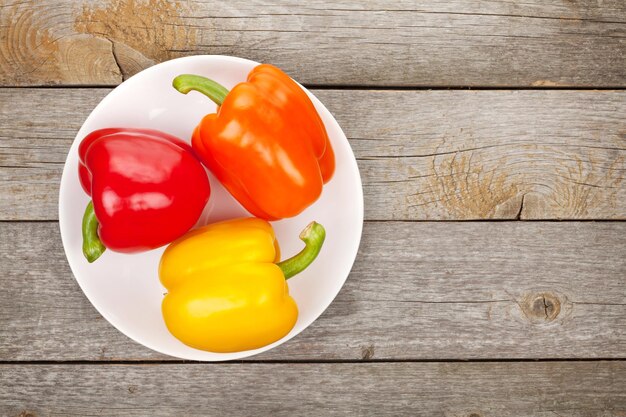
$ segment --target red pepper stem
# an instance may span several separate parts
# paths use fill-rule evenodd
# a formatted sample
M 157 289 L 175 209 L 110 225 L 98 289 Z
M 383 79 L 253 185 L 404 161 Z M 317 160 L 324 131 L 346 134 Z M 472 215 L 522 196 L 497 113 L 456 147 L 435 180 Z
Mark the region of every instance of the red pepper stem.
M 98 235 L 98 228 L 99 224 L 94 211 L 93 203 L 91 200 L 86 208 L 83 218 L 82 225 L 83 249 L 83 253 L 88 262 L 92 263 L 99 258 L 106 249 L 106 248 L 101 241 Z
M 325 239 L 326 233 L 324 227 L 318 223 L 312 221 L 301 233 L 299 237 L 305 244 L 305 248 L 296 255 L 276 264 L 281 268 L 286 280 L 301 272 L 309 266 L 317 257 L 321 249 Z
M 183 74 L 175 77 L 172 84 L 175 89 L 186 95 L 189 91 L 194 90 L 199 92 L 207 96 L 219 106 L 221 105 L 229 92 L 230 91 L 220 84 L 212 80 L 202 76 L 189 74 Z

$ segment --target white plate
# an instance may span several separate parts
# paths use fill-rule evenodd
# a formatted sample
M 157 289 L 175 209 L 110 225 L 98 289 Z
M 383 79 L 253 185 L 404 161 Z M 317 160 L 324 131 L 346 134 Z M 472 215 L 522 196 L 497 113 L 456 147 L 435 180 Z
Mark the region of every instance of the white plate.
M 83 292 L 102 316 L 128 337 L 158 352 L 185 359 L 211 361 L 240 359 L 266 351 L 291 339 L 317 319 L 333 300 L 346 280 L 356 256 L 361 236 L 363 221 L 363 197 L 360 177 L 355 158 L 346 137 L 334 118 L 319 100 L 307 91 L 324 122 L 336 155 L 336 173 L 324 189 L 320 199 L 297 217 L 273 223 L 284 259 L 298 252 L 303 246 L 297 235 L 313 219 L 326 227 L 327 237 L 320 255 L 308 269 L 288 281 L 290 292 L 299 306 L 299 317 L 292 331 L 279 341 L 259 349 L 228 354 L 207 352 L 186 346 L 168 332 L 161 314 L 161 303 L 166 290 L 159 282 L 157 268 L 164 247 L 144 253 L 130 255 L 106 251 L 94 264 L 89 264 L 82 255 L 81 219 L 89 199 L 80 186 L 77 171 L 79 142 L 92 130 L 108 127 L 130 127 L 158 129 L 189 141 L 194 128 L 205 114 L 215 112 L 216 106 L 206 97 L 195 91 L 183 96 L 170 85 L 174 77 L 183 73 L 204 75 L 219 82 L 229 89 L 246 78 L 257 62 L 227 56 L 194 56 L 173 60 L 154 66 L 130 78 L 107 95 L 92 112 L 77 134 L 66 161 L 61 182 L 59 204 L 60 229 L 66 255 L 73 273 Z M 209 175 L 212 189 L 211 198 L 198 224 L 249 215 L 224 189 L 213 176 Z

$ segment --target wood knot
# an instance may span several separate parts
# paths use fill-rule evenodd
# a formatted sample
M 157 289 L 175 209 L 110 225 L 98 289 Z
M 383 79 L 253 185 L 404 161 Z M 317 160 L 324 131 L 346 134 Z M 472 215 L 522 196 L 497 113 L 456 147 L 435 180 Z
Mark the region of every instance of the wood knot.
M 534 322 L 550 322 L 556 319 L 561 311 L 561 303 L 559 299 L 555 294 L 548 292 L 544 292 L 540 293 L 535 293 L 525 296 L 520 305 L 525 316 L 530 320 Z
M 37 417 L 36 414 L 25 410 L 19 414 L 15 417 Z
M 361 352 L 361 356 L 363 360 L 367 360 L 371 359 L 374 355 L 374 347 L 373 345 L 369 345 L 369 346 L 362 347 Z
M 134 385 L 132 385 L 128 387 L 128 392 L 132 394 L 133 394 L 137 391 L 137 387 Z
M 467 416 L 469 417 L 483 417 L 480 414 L 476 413 L 472 413 Z

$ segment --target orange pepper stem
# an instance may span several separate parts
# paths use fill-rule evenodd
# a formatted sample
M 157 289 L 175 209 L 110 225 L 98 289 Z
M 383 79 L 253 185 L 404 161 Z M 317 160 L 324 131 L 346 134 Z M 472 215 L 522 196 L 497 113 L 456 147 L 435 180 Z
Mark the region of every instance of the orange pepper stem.
M 106 249 L 106 248 L 101 241 L 97 233 L 99 224 L 94 211 L 93 203 L 91 200 L 86 208 L 83 218 L 82 225 L 83 249 L 83 253 L 88 262 L 92 263 L 99 258 Z
M 186 95 L 189 91 L 194 90 L 199 92 L 207 96 L 219 106 L 221 105 L 229 92 L 230 91 L 220 84 L 212 80 L 202 76 L 189 74 L 183 74 L 175 77 L 172 84 L 175 89 Z
M 326 233 L 324 227 L 318 223 L 312 221 L 300 234 L 300 238 L 305 244 L 305 248 L 296 255 L 276 264 L 281 268 L 286 280 L 301 272 L 309 266 L 317 257 L 321 249 L 325 239 Z

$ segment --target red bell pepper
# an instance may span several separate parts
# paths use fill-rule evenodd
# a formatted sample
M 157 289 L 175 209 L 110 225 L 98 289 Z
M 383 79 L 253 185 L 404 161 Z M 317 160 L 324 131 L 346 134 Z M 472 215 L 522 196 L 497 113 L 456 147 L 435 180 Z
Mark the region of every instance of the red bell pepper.
M 198 220 L 210 196 L 210 186 L 205 169 L 192 152 L 191 147 L 180 139 L 163 132 L 145 129 L 109 128 L 94 131 L 85 137 L 79 147 L 79 176 L 82 187 L 92 198 L 83 216 L 83 253 L 89 262 L 94 262 L 108 248 L 115 251 L 130 253 L 153 249 L 169 243 L 186 233 Z

